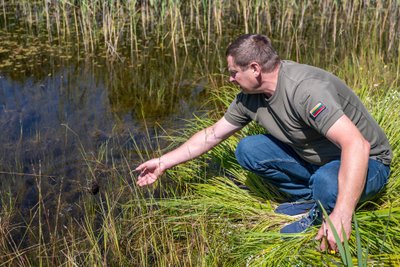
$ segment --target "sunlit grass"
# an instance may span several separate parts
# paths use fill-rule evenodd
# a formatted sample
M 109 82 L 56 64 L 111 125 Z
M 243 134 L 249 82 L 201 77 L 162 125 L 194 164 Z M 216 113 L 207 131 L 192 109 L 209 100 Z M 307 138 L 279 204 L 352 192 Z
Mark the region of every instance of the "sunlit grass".
M 161 201 L 159 205 L 164 205 L 177 211 L 184 211 L 185 217 L 193 217 L 207 216 L 209 224 L 218 224 L 210 218 L 220 218 L 231 232 L 236 234 L 229 243 L 231 252 L 223 257 L 225 263 L 241 266 L 248 263 L 252 265 L 281 266 L 295 265 L 299 263 L 315 265 L 321 263 L 340 263 L 341 259 L 333 255 L 317 252 L 317 242 L 312 239 L 317 234 L 317 228 L 307 234 L 298 235 L 292 239 L 283 239 L 278 233 L 281 226 L 290 221 L 290 218 L 274 215 L 272 211 L 278 197 L 255 176 L 241 170 L 233 158 L 233 150 L 238 139 L 232 138 L 221 145 L 208 154 L 203 160 L 211 160 L 219 163 L 224 167 L 221 171 L 228 175 L 223 178 L 210 178 L 205 184 L 200 180 L 196 181 L 195 176 L 187 177 L 180 173 L 180 166 L 174 173 L 175 179 L 184 179 L 192 190 L 191 198 L 187 199 L 183 198 Z M 399 229 L 397 224 L 400 217 L 398 172 L 399 144 L 399 134 L 396 129 L 400 123 L 399 107 L 400 101 L 397 90 L 390 89 L 384 90 L 384 84 L 378 93 L 371 90 L 362 93 L 362 99 L 380 124 L 384 128 L 393 147 L 394 157 L 391 177 L 386 191 L 378 203 L 368 203 L 361 205 L 356 214 L 358 219 L 359 231 L 362 240 L 360 247 L 368 250 L 368 263 L 393 264 L 398 264 L 400 250 L 397 245 L 400 241 L 396 233 Z M 351 249 L 352 262 L 357 263 L 357 247 L 354 233 L 348 244 Z M 193 132 L 212 123 L 213 119 L 203 118 L 193 122 L 194 127 Z M 246 129 L 244 134 L 257 133 L 260 129 L 255 126 L 251 126 Z M 221 90 L 217 90 L 217 101 L 223 100 Z M 251 190 L 240 189 L 237 185 L 247 185 Z M 389 105 L 392 112 L 386 112 Z M 236 183 L 231 182 L 233 176 Z

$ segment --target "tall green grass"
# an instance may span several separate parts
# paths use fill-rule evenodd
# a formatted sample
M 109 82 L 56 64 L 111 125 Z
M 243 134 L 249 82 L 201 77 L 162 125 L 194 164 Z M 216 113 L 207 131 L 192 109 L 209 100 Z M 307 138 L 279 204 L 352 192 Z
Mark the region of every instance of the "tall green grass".
M 173 1 L 147 0 L 142 1 L 132 0 L 125 1 L 119 0 L 83 0 L 41 1 L 14 0 L 0 2 L 3 11 L 0 17 L 0 25 L 7 30 L 13 31 L 17 25 L 23 26 L 28 33 L 36 35 L 46 34 L 49 40 L 62 44 L 66 40 L 75 40 L 89 53 L 93 53 L 99 49 L 105 50 L 111 56 L 118 57 L 128 46 L 132 57 L 138 56 L 144 41 L 156 42 L 159 46 L 172 48 L 175 58 L 179 47 L 183 47 L 187 54 L 190 50 L 190 40 L 194 39 L 208 51 L 211 45 L 228 34 L 255 32 L 268 34 L 271 38 L 281 40 L 281 53 L 293 54 L 300 60 L 307 51 L 311 52 L 315 49 L 322 51 L 329 49 L 330 53 L 322 53 L 314 57 L 325 56 L 324 60 L 332 61 L 339 55 L 347 54 L 347 47 L 352 47 L 353 51 L 362 52 L 367 47 L 376 54 L 382 56 L 393 53 L 398 60 L 399 39 L 398 34 L 400 7 L 397 1 L 337 1 L 333 0 L 321 1 L 297 1 L 281 0 L 277 1 L 243 0 L 239 1 L 205 0 Z M 307 41 L 311 36 L 319 36 L 312 41 Z
M 257 266 L 326 265 L 343 263 L 339 257 L 317 252 L 317 242 L 312 239 L 317 234 L 317 228 L 307 234 L 298 235 L 290 239 L 284 239 L 279 234 L 279 228 L 292 219 L 287 217 L 277 216 L 272 212 L 280 196 L 272 189 L 267 187 L 259 178 L 240 169 L 233 157 L 233 150 L 238 138 L 233 138 L 226 141 L 199 161 L 200 165 L 208 161 L 220 163 L 225 178 L 212 177 L 204 183 L 204 174 L 196 175 L 192 171 L 187 177 L 185 169 L 198 170 L 201 174 L 201 168 L 194 165 L 178 167 L 174 174 L 190 188 L 190 197 L 167 200 L 161 200 L 159 205 L 176 212 L 172 218 L 183 223 L 187 218 L 205 216 L 207 224 L 216 225 L 223 224 L 231 234 L 225 242 L 230 252 L 218 257 L 218 265 L 227 265 L 242 266 L 247 264 Z M 397 128 L 400 122 L 400 116 L 398 104 L 400 100 L 398 88 L 388 87 L 383 84 L 374 90 L 373 77 L 369 76 L 371 87 L 367 90 L 361 87 L 361 83 L 356 86 L 363 101 L 369 108 L 374 116 L 387 133 L 394 150 L 394 158 L 391 177 L 385 193 L 377 203 L 365 203 L 357 210 L 356 214 L 358 221 L 358 231 L 361 241 L 357 244 L 354 232 L 349 242 L 351 260 L 354 264 L 358 264 L 358 258 L 357 253 L 365 253 L 368 265 L 374 264 L 393 265 L 399 264 L 399 252 L 398 245 L 400 241 L 397 235 L 400 212 L 399 201 L 399 170 L 398 166 L 399 152 L 399 134 Z M 212 123 L 213 119 L 202 118 L 193 122 L 194 128 L 192 133 Z M 216 99 L 227 104 L 232 96 L 231 92 L 221 91 L 220 87 L 216 92 Z M 251 126 L 244 130 L 243 135 L 257 133 L 261 130 L 256 126 Z M 241 189 L 245 184 L 251 191 Z M 204 262 L 208 265 L 207 258 L 206 254 Z M 212 235 L 205 237 L 212 240 Z M 364 250 L 368 247 L 368 253 Z

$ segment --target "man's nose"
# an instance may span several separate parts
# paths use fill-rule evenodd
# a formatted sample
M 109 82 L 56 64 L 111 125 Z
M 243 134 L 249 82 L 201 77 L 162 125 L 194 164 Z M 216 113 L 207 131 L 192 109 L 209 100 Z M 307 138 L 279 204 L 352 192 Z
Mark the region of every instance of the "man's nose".
M 229 81 L 233 83 L 236 82 L 235 78 L 231 76 L 229 77 Z

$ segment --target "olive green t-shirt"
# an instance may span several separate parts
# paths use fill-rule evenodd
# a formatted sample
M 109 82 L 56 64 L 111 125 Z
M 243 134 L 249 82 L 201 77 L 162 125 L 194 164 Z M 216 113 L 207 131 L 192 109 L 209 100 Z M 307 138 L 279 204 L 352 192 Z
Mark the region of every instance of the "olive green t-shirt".
M 391 164 L 392 154 L 390 146 L 385 134 L 354 92 L 346 86 L 344 82 L 332 74 L 321 69 L 314 67 L 289 61 L 281 61 L 276 91 L 269 99 L 263 94 L 251 94 L 239 93 L 229 107 L 224 116 L 228 122 L 238 126 L 244 126 L 251 121 L 255 121 L 265 128 L 268 132 L 282 142 L 291 146 L 298 155 L 308 162 L 318 165 L 322 165 L 334 159 L 340 159 L 341 149 L 328 140 L 325 136 L 330 127 L 344 114 L 353 122 L 371 146 L 370 157 L 378 160 L 387 165 Z

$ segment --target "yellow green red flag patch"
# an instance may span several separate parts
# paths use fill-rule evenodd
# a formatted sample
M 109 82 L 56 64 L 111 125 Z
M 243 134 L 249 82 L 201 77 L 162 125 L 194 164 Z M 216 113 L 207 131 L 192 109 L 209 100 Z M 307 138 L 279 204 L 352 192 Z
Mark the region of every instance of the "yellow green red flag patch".
M 310 111 L 310 115 L 314 118 L 312 119 L 316 119 L 316 118 L 322 111 L 326 109 L 326 107 L 323 103 L 320 102 Z

